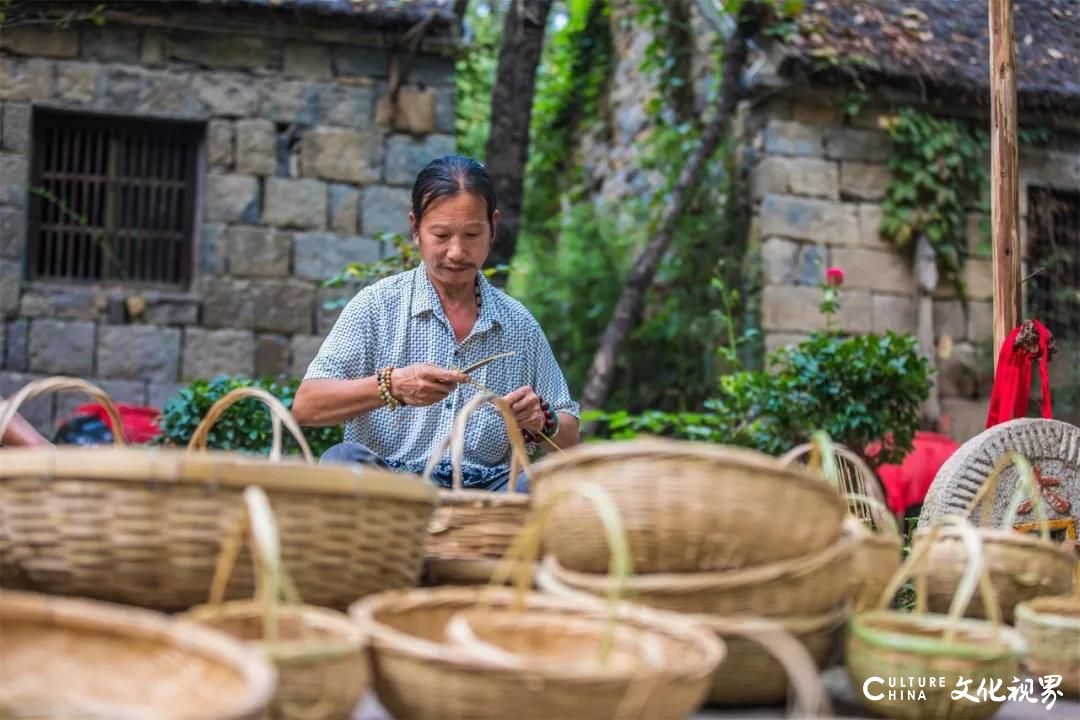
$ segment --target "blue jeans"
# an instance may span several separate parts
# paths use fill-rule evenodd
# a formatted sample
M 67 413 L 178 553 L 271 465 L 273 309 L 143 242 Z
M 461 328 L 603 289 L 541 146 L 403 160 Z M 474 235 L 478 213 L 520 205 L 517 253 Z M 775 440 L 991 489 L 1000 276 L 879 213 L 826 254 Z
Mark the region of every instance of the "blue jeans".
M 320 464 L 365 464 L 395 471 L 404 471 L 422 475 L 423 470 L 392 465 L 361 443 L 351 442 L 343 442 L 328 448 L 320 458 Z M 510 471 L 508 467 L 472 482 L 466 475 L 464 485 L 469 489 L 480 489 L 495 492 L 508 492 Z M 449 488 L 451 484 L 449 464 L 442 463 L 433 474 L 433 480 L 442 487 Z M 520 472 L 516 488 L 516 492 L 529 493 L 528 479 L 524 472 Z

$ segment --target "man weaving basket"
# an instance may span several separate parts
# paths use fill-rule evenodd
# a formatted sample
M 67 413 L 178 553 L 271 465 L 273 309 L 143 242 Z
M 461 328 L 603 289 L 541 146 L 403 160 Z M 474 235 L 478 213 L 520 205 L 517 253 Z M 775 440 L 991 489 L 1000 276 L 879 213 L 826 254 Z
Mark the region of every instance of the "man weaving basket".
M 450 428 L 456 414 L 481 387 L 502 396 L 511 407 L 528 443 L 563 448 L 579 443 L 578 408 L 541 327 L 525 307 L 490 284 L 480 271 L 491 248 L 500 216 L 492 180 L 481 163 L 457 155 L 436 159 L 420 172 L 413 187 L 409 220 L 411 240 L 419 249 L 422 265 L 364 288 L 349 302 L 320 348 L 296 394 L 292 409 L 298 423 L 320 427 L 345 422 L 345 441 L 327 450 L 320 462 L 361 462 L 420 475 Z M 466 488 L 505 491 L 509 486 L 510 445 L 504 421 L 489 404 L 468 419 L 462 480 Z M 445 487 L 451 484 L 451 468 L 447 455 L 436 468 L 431 478 Z

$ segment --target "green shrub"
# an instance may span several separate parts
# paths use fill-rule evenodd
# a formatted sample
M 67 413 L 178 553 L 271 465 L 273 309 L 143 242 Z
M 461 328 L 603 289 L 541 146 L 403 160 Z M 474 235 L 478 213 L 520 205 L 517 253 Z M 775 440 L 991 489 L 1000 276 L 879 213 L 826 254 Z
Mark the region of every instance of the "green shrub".
M 215 402 L 230 391 L 242 387 L 257 387 L 265 390 L 279 399 L 290 410 L 300 380 L 295 380 L 285 383 L 221 375 L 209 380 L 197 380 L 179 391 L 167 401 L 163 409 L 161 423 L 162 434 L 158 439 L 159 443 L 186 447 L 196 428 Z M 209 448 L 256 453 L 265 455 L 269 453 L 271 442 L 271 426 L 270 413 L 262 403 L 255 399 L 248 398 L 238 402 L 228 409 L 207 435 Z M 342 441 L 343 431 L 341 426 L 304 428 L 304 434 L 316 458 L 333 445 Z M 286 430 L 283 451 L 287 454 L 299 454 L 299 448 Z

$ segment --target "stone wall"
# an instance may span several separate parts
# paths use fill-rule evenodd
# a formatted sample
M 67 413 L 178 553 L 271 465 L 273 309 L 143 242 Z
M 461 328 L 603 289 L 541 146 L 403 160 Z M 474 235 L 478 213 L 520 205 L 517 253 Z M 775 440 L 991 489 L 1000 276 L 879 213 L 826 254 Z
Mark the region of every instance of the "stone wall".
M 917 290 L 910 257 L 898 252 L 880 236 L 881 202 L 888 183 L 889 136 L 881 127 L 881 113 L 869 108 L 845 123 L 838 100 L 822 92 L 817 99 L 779 96 L 742 113 L 742 129 L 746 142 L 741 155 L 750 180 L 750 199 L 754 208 L 750 242 L 761 251 L 762 271 L 761 324 L 768 352 L 804 338 L 808 332 L 824 328 L 818 286 L 828 265 L 844 269 L 846 278 L 838 319 L 842 331 L 880 333 L 888 330 L 917 333 Z M 968 216 L 967 233 L 971 255 L 962 271 L 968 298 L 966 309 L 947 282 L 941 282 L 933 297 L 934 336 L 951 338 L 952 353 L 937 359 L 944 428 L 961 440 L 978 433 L 985 423 L 986 403 L 992 379 L 992 273 L 987 244 L 980 230 L 980 216 L 973 212 Z M 1080 188 L 1080 155 L 1066 149 L 1026 150 L 1021 154 L 1021 239 L 1026 243 L 1027 191 L 1029 186 Z
M 392 121 L 385 110 L 390 61 L 387 49 L 361 44 L 340 26 L 319 34 L 317 21 L 290 26 L 245 23 L 246 32 L 216 32 L 199 12 L 184 19 L 173 15 L 167 30 L 152 17 L 63 30 L 5 29 L 0 52 L 0 394 L 7 395 L 33 378 L 61 373 L 92 379 L 121 401 L 161 405 L 181 383 L 222 372 L 275 377 L 301 376 L 336 317 L 322 305 L 342 292 L 319 288 L 349 261 L 375 261 L 388 251 L 377 237 L 384 232 L 406 232 L 411 180 L 428 159 L 454 151 L 453 60 L 435 52 L 416 56 Z M 24 281 L 32 113 L 34 106 L 205 121 L 205 139 L 200 166 L 201 200 L 197 213 L 193 280 L 189 289 L 154 289 Z M 65 397 L 33 402 L 24 413 L 43 431 L 83 398 Z

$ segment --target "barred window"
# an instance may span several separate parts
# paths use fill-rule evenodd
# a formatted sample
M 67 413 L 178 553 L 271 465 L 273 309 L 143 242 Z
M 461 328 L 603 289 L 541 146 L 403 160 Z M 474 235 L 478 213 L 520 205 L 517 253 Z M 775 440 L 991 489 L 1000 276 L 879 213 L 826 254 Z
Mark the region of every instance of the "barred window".
M 191 277 L 198 149 L 204 132 L 200 123 L 122 118 L 37 109 L 33 113 L 33 144 L 27 265 L 27 278 L 47 280 L 103 281 L 141 285 L 186 287 Z
M 1028 280 L 1029 315 L 1038 318 L 1048 325 L 1059 340 L 1080 340 L 1080 192 L 1031 187 L 1029 191 L 1029 272 L 1039 271 Z

